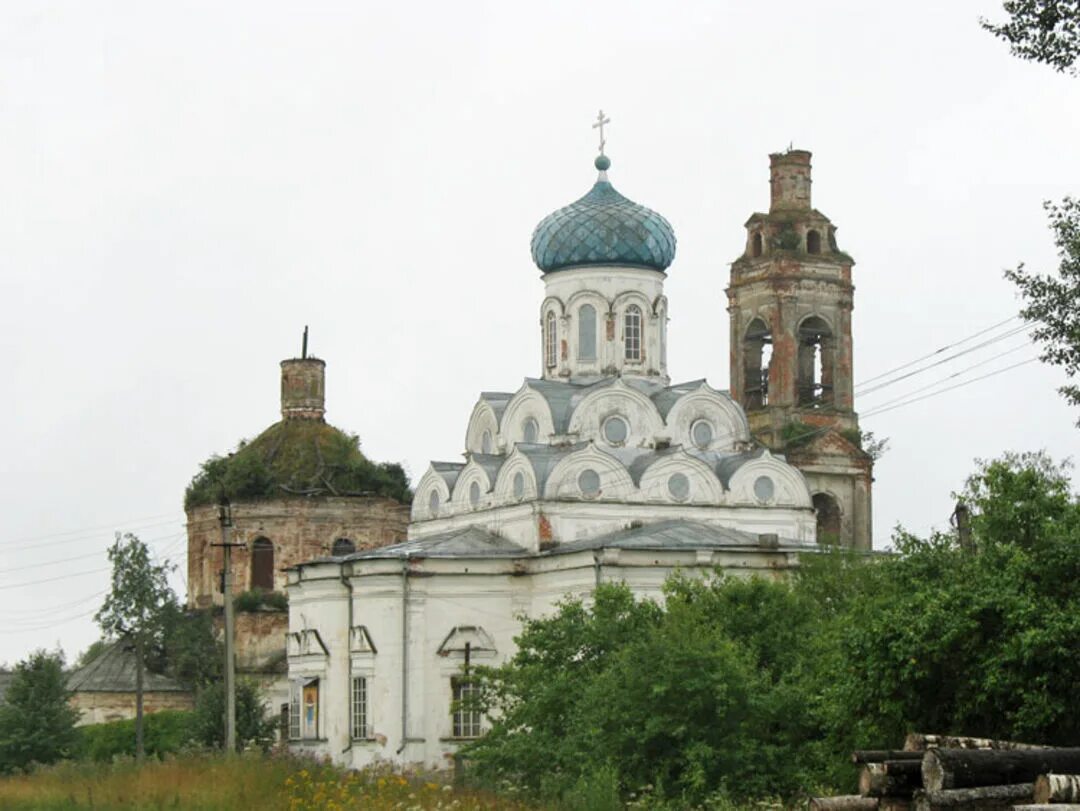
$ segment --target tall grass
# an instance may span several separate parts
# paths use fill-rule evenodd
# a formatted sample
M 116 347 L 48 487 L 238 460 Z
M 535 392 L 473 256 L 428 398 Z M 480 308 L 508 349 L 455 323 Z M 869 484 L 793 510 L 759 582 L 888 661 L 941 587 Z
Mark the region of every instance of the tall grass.
M 325 811 L 348 811 L 409 808 L 425 811 L 454 808 L 458 811 L 528 811 L 529 807 L 515 800 L 472 791 L 457 791 L 442 783 L 384 770 L 347 771 L 298 759 L 254 754 L 225 758 L 219 755 L 191 755 L 157 761 L 150 758 L 141 767 L 127 757 L 108 764 L 72 761 L 38 769 L 29 774 L 0 778 L 0 809 L 54 811 L 75 809 L 128 810 L 183 809 L 187 811 Z
M 109 764 L 66 762 L 28 774 L 0 779 L 0 808 L 17 810 L 28 809 L 189 809 L 193 811 L 236 811 L 249 808 L 275 809 L 288 807 L 283 792 L 284 782 L 297 767 L 292 761 L 253 755 L 226 759 L 219 756 L 192 756 L 162 761 L 148 760 L 141 767 L 128 758 Z

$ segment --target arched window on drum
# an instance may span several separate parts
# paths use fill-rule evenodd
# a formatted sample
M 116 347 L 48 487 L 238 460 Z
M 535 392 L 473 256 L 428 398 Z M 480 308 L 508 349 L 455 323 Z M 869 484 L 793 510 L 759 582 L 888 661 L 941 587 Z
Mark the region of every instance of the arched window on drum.
M 643 334 L 642 313 L 640 308 L 636 305 L 631 305 L 625 310 L 624 321 L 624 342 L 625 360 L 638 362 L 642 361 Z
M 582 361 L 596 361 L 597 328 L 595 308 L 589 304 L 583 304 L 578 311 L 578 359 Z
M 545 318 L 545 331 L 544 335 L 545 357 L 545 365 L 549 368 L 555 367 L 557 360 L 557 319 L 556 315 L 553 311 L 549 311 Z

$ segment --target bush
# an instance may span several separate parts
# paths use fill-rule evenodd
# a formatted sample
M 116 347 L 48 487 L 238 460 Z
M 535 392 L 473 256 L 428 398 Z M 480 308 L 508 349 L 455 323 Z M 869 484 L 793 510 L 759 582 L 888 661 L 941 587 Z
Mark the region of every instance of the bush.
M 62 652 L 49 653 L 39 649 L 17 665 L 0 709 L 0 770 L 8 772 L 27 768 L 32 763 L 47 764 L 69 756 L 76 744 L 75 724 L 79 713 L 71 707 L 64 672 L 64 657 Z
M 288 598 L 286 594 L 281 592 L 267 591 L 260 589 L 255 589 L 238 594 L 234 599 L 234 606 L 237 611 L 246 612 L 255 612 L 260 610 L 283 611 L 288 611 Z
M 135 756 L 135 723 L 133 718 L 118 721 L 81 727 L 77 729 L 79 741 L 74 753 L 77 758 L 106 763 L 120 756 Z M 147 755 L 158 757 L 178 752 L 191 742 L 194 713 L 189 711 L 162 711 L 144 715 L 145 748 Z
M 266 714 L 260 691 L 254 683 L 241 679 L 237 684 L 236 695 L 236 727 L 237 747 L 243 749 L 252 744 L 266 750 L 273 744 L 277 730 L 277 718 Z M 203 689 L 198 698 L 192 721 L 191 731 L 193 740 L 198 744 L 215 749 L 223 749 L 225 737 L 224 725 L 225 695 L 223 683 L 217 683 Z

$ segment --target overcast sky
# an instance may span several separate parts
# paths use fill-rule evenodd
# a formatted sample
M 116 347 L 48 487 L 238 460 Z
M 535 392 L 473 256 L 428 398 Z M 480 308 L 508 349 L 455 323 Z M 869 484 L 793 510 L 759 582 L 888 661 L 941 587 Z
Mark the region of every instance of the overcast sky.
M 489 3 L 73 2 L 5 2 L 0 9 L 0 335 L 6 358 L 0 431 L 0 660 L 14 662 L 36 647 L 62 645 L 71 659 L 97 636 L 91 617 L 107 584 L 106 549 L 115 530 L 138 532 L 162 556 L 184 565 L 182 491 L 203 460 L 257 434 L 278 418 L 279 360 L 299 353 L 302 327 L 310 324 L 312 352 L 327 361 L 328 420 L 360 436 L 369 457 L 403 462 L 416 481 L 430 459 L 459 459 L 468 415 L 480 390 L 513 390 L 540 371 L 538 313 L 543 288 L 528 251 L 532 229 L 544 215 L 584 194 L 594 181 L 595 117 L 600 106 L 613 118 L 607 134 L 613 184 L 624 194 L 665 214 L 676 230 L 679 248 L 668 278 L 671 377 L 729 386 L 726 287 L 730 263 L 743 249 L 745 219 L 768 205 L 768 153 L 793 146 L 814 151 L 814 204 L 839 227 L 839 246 L 856 257 L 855 378 L 863 381 L 1015 315 L 1019 305 L 1001 270 L 1024 260 L 1035 270 L 1056 266 L 1042 201 L 1080 192 L 1080 82 L 1015 59 L 976 20 L 1001 15 L 997 2 L 630 2 Z M 1058 458 L 1078 452 L 1074 416 L 1055 393 L 1063 375 L 1036 363 L 865 420 L 864 427 L 892 440 L 875 473 L 875 545 L 883 547 L 897 523 L 919 534 L 944 525 L 974 458 L 1046 447 Z M 955 383 L 1029 358 L 1021 334 L 856 400 L 862 413 L 984 361 Z

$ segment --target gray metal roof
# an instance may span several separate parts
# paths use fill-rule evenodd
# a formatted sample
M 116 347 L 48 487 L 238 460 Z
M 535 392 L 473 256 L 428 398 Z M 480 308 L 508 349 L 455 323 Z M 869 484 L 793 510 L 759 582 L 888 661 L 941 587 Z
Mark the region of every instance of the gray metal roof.
M 136 688 L 136 659 L 133 651 L 129 649 L 128 644 L 121 640 L 112 644 L 90 662 L 72 672 L 67 679 L 67 688 L 74 692 L 134 692 Z M 144 671 L 144 692 L 188 692 L 187 688 L 165 675 Z
M 592 538 L 560 544 L 542 554 L 551 555 L 566 554 L 587 550 L 605 548 L 669 551 L 718 548 L 737 546 L 760 546 L 759 535 L 735 529 L 684 520 L 667 520 L 630 529 L 621 530 Z M 815 544 L 789 539 L 780 539 L 783 546 L 811 547 Z
M 695 391 L 708 382 L 704 378 L 669 386 L 665 386 L 655 381 L 634 376 L 620 377 L 613 376 L 589 377 L 558 381 L 529 378 L 525 378 L 525 385 L 541 394 L 547 402 L 551 413 L 556 434 L 564 434 L 568 431 L 572 416 L 578 404 L 594 391 L 612 386 L 619 380 L 650 398 L 656 406 L 662 418 L 666 420 L 672 408 L 682 397 Z M 728 395 L 727 391 L 720 391 L 720 395 Z
M 435 471 L 446 483 L 448 487 L 452 492 L 457 479 L 461 471 L 465 467 L 464 463 L 448 462 L 431 462 L 431 465 Z
M 655 462 L 660 459 L 678 453 L 681 449 L 681 445 L 658 451 L 639 449 L 618 449 L 613 452 L 628 469 L 636 486 L 640 486 L 641 479 L 645 471 Z M 613 453 L 609 449 L 607 453 Z
M 641 527 L 619 530 L 592 538 L 559 544 L 551 549 L 536 554 L 499 536 L 476 527 L 465 528 L 399 544 L 356 553 L 340 560 L 400 559 L 408 557 L 425 558 L 533 558 L 606 548 L 635 550 L 676 551 L 733 547 L 759 547 L 761 543 L 758 534 L 699 522 L 676 519 L 647 524 Z M 817 548 L 814 543 L 780 538 L 781 547 Z
M 543 493 L 548 477 L 557 464 L 568 455 L 584 448 L 588 445 L 587 441 L 571 445 L 557 446 L 518 443 L 517 447 L 528 460 L 532 466 L 536 480 L 538 495 Z
M 493 487 L 499 471 L 507 458 L 505 455 L 475 453 L 470 453 L 469 458 L 474 461 L 484 470 Z
M 502 415 L 513 396 L 513 393 L 501 392 L 481 392 L 480 399 L 490 405 L 494 412 L 498 422 L 501 422 Z
M 750 461 L 761 457 L 766 450 L 762 448 L 735 454 L 718 454 L 712 453 L 696 454 L 707 461 L 711 456 L 713 460 L 712 465 L 718 477 L 726 489 L 729 489 L 730 479 L 739 468 Z
M 582 386 L 556 381 L 549 381 L 540 379 L 526 378 L 525 384 L 543 396 L 547 402 L 553 419 L 555 434 L 565 434 L 568 429 L 570 418 L 577 403 L 574 399 L 581 388 L 590 389 L 594 384 L 589 384 Z
M 662 389 L 650 395 L 662 417 L 666 420 L 667 416 L 671 409 L 679 399 L 689 393 L 695 391 L 707 382 L 703 378 L 696 380 L 670 386 Z
M 451 558 L 521 557 L 529 554 L 524 548 L 505 539 L 477 527 L 468 527 L 398 544 L 359 552 L 341 559 L 346 561 L 388 558 L 427 557 Z

